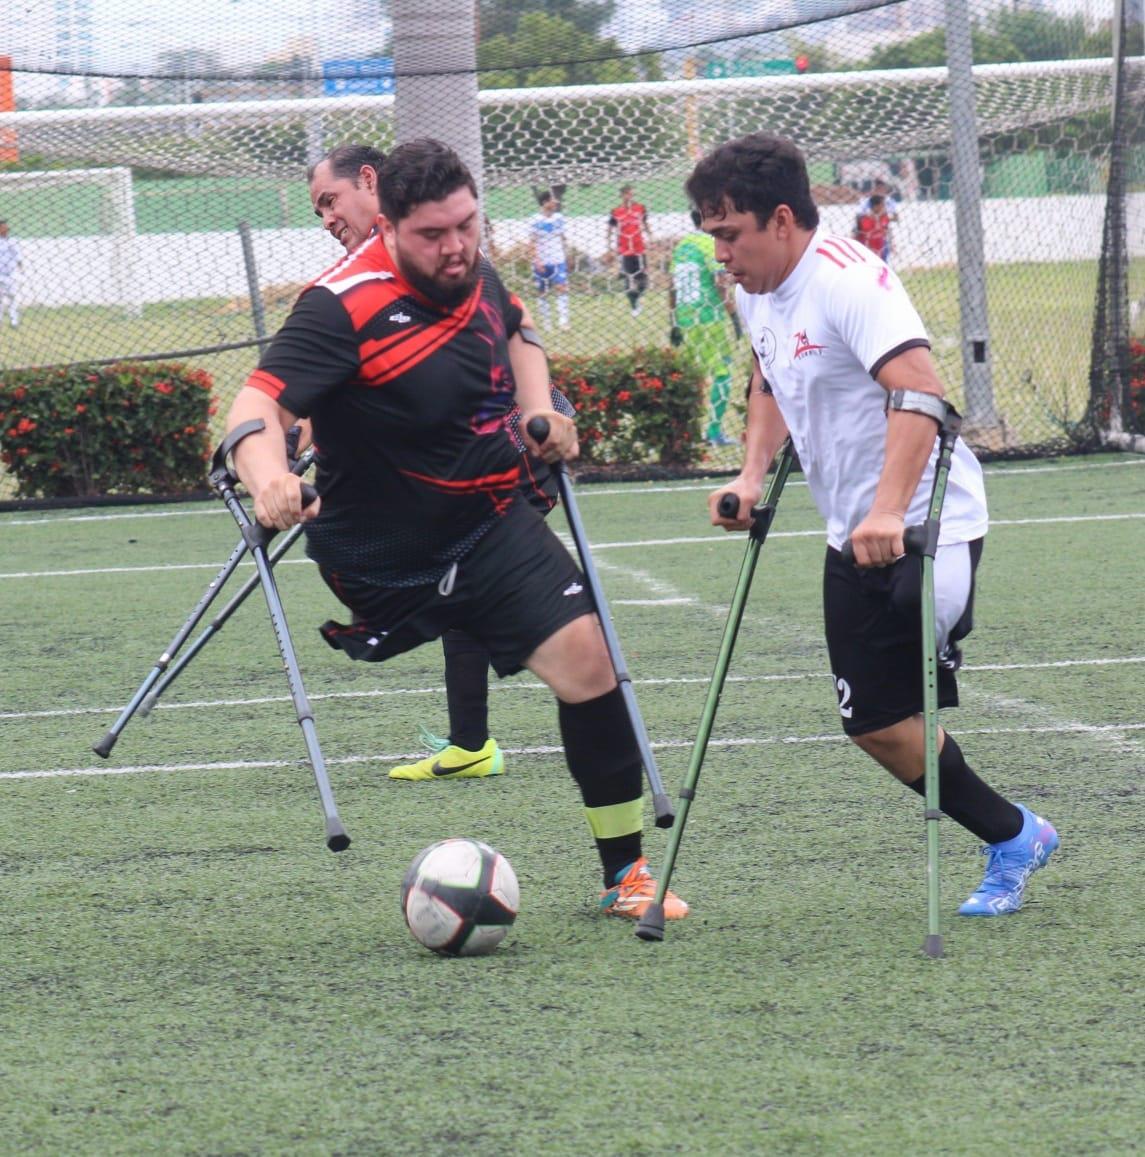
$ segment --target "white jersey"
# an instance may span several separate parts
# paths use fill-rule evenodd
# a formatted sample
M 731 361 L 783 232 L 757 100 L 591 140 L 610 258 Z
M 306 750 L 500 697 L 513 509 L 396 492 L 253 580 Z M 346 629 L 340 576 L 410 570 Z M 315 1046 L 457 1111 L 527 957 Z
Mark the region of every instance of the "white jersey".
M 921 320 L 895 273 L 869 248 L 818 229 L 791 275 L 771 294 L 749 294 L 737 286 L 736 301 L 751 336 L 753 350 L 786 423 L 816 505 L 826 521 L 828 543 L 838 550 L 871 509 L 885 456 L 887 393 L 874 378 L 885 363 L 910 348 L 930 345 Z M 942 511 L 940 543 L 970 542 L 986 533 L 988 521 L 981 467 L 968 447 L 957 439 Z M 938 442 L 906 513 L 906 525 L 922 523 L 928 514 L 938 447 Z
M 10 237 L 0 238 L 0 278 L 7 280 L 12 276 L 20 263 L 21 256 L 18 244 Z
M 531 233 L 536 245 L 536 263 L 542 265 L 558 265 L 566 261 L 563 237 L 565 226 L 565 220 L 562 213 L 556 212 L 550 215 L 539 214 L 534 217 L 530 225 Z

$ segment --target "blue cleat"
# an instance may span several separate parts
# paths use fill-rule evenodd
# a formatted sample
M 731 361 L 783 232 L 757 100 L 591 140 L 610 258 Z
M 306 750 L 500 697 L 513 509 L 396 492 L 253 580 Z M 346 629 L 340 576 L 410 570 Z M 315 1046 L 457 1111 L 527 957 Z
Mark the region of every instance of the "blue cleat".
M 1051 824 L 1022 805 L 1017 804 L 1025 819 L 1021 831 L 1012 839 L 984 847 L 981 852 L 989 858 L 982 883 L 958 909 L 959 914 L 966 916 L 997 916 L 1017 911 L 1021 907 L 1027 882 L 1031 875 L 1046 864 L 1060 842 L 1057 832 Z

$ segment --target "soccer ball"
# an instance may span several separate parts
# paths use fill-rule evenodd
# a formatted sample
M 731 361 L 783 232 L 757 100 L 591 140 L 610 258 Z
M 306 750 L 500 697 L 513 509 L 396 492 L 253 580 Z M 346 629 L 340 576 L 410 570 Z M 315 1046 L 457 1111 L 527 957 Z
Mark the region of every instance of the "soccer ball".
M 451 838 L 431 844 L 414 859 L 404 877 L 401 889 L 402 912 L 413 937 L 426 947 L 440 954 L 469 956 L 491 953 L 506 935 L 517 914 L 519 899 L 518 880 L 508 860 L 489 845 L 471 838 Z

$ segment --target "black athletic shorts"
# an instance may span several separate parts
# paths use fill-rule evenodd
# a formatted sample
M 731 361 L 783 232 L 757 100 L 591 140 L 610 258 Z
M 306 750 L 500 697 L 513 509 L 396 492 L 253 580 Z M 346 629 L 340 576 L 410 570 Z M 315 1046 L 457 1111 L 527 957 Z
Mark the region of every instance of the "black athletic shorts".
M 595 611 L 581 571 L 534 506 L 520 498 L 458 565 L 450 588 L 449 575 L 438 584 L 405 588 L 384 587 L 321 570 L 328 587 L 354 613 L 351 626 L 329 621 L 320 628 L 326 642 L 357 660 L 380 662 L 421 645 L 454 628 L 463 630 L 487 648 L 492 666 L 500 678 L 519 672 L 530 653 L 558 630 L 578 617 Z
M 860 569 L 842 559 L 840 552 L 828 547 L 824 569 L 823 598 L 826 639 L 844 732 L 853 737 L 886 728 L 923 711 L 923 667 L 921 619 L 921 561 L 916 555 L 903 558 L 890 567 Z M 968 597 L 960 617 L 949 631 L 949 643 L 956 644 L 972 630 L 974 578 L 982 549 L 982 539 L 968 543 L 970 572 Z M 943 708 L 959 705 L 954 661 L 937 666 L 938 705 Z

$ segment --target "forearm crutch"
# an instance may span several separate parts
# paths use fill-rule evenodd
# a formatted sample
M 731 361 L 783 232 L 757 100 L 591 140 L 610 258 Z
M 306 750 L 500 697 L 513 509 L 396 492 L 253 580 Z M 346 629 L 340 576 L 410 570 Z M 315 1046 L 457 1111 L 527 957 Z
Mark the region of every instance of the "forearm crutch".
M 759 554 L 773 520 L 778 502 L 794 460 L 792 444 L 787 439 L 780 451 L 762 504 L 752 510 L 748 541 L 707 695 L 684 784 L 679 792 L 680 808 L 669 841 L 665 861 L 657 876 L 657 887 L 654 899 L 638 922 L 635 933 L 638 938 L 649 941 L 663 941 L 665 922 L 663 902 L 668 889 L 691 803 L 694 798 L 702 765 L 744 612 Z M 739 502 L 735 493 L 729 492 L 721 496 L 717 509 L 722 518 L 736 518 Z
M 556 476 L 560 498 L 604 636 L 610 659 L 636 740 L 652 795 L 656 826 L 664 828 L 673 826 L 674 812 L 660 776 L 622 652 L 580 517 L 572 485 L 562 461 L 550 465 Z M 549 433 L 549 423 L 544 417 L 536 416 L 527 423 L 527 431 L 538 444 L 544 442 Z
M 921 611 L 922 624 L 924 745 L 925 755 L 924 776 L 925 816 L 927 832 L 928 929 L 924 947 L 924 954 L 935 959 L 943 955 L 943 940 L 940 929 L 939 855 L 940 785 L 938 738 L 937 651 L 934 574 L 934 564 L 939 538 L 941 515 L 954 447 L 961 427 L 961 415 L 944 400 L 942 414 L 923 409 L 939 423 L 939 448 L 927 519 L 921 526 L 909 528 L 904 534 L 904 549 L 921 557 L 922 584 Z M 895 395 L 890 396 L 892 408 L 910 409 L 911 391 L 895 391 L 904 396 L 895 407 Z
M 887 408 L 920 413 L 935 420 L 938 425 L 939 447 L 927 517 L 924 523 L 906 528 L 903 536 L 905 553 L 921 557 L 921 608 L 924 744 L 924 813 L 927 837 L 928 929 L 923 949 L 926 956 L 936 958 L 943 956 L 943 940 L 940 928 L 939 856 L 940 784 L 938 738 L 937 651 L 934 575 L 934 562 L 938 546 L 942 509 L 954 448 L 962 423 L 960 414 L 945 400 L 924 392 L 899 390 L 889 395 Z M 845 559 L 854 559 L 849 540 L 841 552 Z
M 237 479 L 227 464 L 228 457 L 242 439 L 265 428 L 263 419 L 255 419 L 238 425 L 224 440 L 215 452 L 209 477 L 211 483 L 237 522 L 244 541 L 249 548 L 258 573 L 286 674 L 297 719 L 303 734 L 324 814 L 327 848 L 336 852 L 346 849 L 352 842 L 339 817 L 317 736 L 312 710 L 305 692 L 286 618 L 266 552 L 266 544 L 276 532 L 251 519 L 235 492 Z M 304 483 L 302 487 L 304 505 L 308 505 L 318 496 L 314 488 Z
M 101 757 L 107 758 L 122 732 L 137 711 L 147 717 L 160 696 L 183 669 L 261 581 L 257 575 L 252 577 L 210 625 L 189 651 L 172 667 L 172 661 L 201 620 L 249 549 L 247 541 L 241 537 L 229 558 L 211 582 L 183 625 L 162 653 L 112 727 L 91 749 Z M 272 568 L 285 553 L 301 533 L 301 527 L 294 527 L 278 545 L 268 561 Z M 293 473 L 303 474 L 312 465 L 313 451 L 308 449 L 292 466 Z

